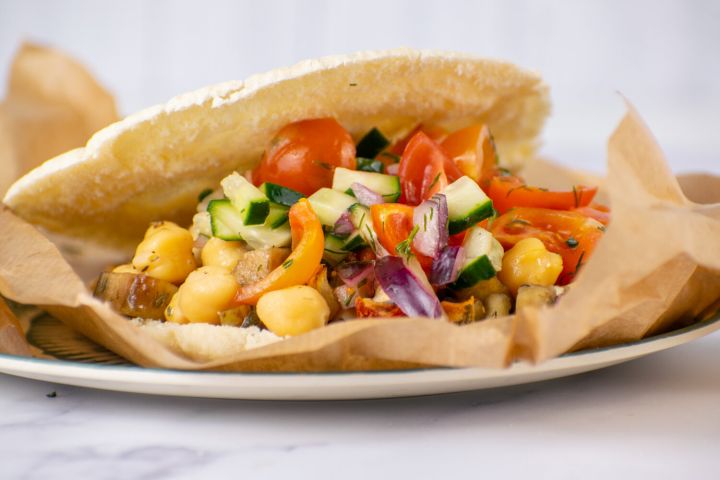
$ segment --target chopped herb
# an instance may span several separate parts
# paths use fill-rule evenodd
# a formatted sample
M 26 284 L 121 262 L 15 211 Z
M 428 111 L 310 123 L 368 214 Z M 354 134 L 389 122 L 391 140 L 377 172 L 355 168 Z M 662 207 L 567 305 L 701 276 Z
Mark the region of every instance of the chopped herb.
M 510 196 L 511 194 L 517 190 L 532 190 L 526 185 L 522 185 L 509 189 L 506 195 L 506 198 Z
M 385 233 L 385 219 L 383 219 L 381 223 L 381 228 L 383 233 Z
M 354 296 L 351 294 L 345 301 L 344 303 L 345 307 L 348 307 L 352 301 Z
M 325 247 L 324 251 L 334 254 L 342 255 L 346 253 L 348 252 L 342 251 L 338 251 L 326 248 Z
M 499 167 L 498 170 L 500 174 L 500 176 L 511 176 L 513 175 L 511 171 L 508 169 L 503 167 Z M 497 162 L 497 153 L 495 157 L 496 159 Z
M 384 165 L 381 161 L 370 158 L 358 157 L 356 158 L 357 164 L 357 170 L 362 171 L 372 172 L 379 173 L 384 173 Z
M 431 208 L 430 211 L 430 220 L 432 220 L 433 219 L 434 209 Z
M 428 190 L 432 190 L 432 189 L 438 181 L 442 172 L 438 172 L 430 185 L 429 184 Z
M 260 272 L 262 268 L 262 265 L 258 265 L 257 270 L 255 271 Z
M 365 225 L 365 227 L 368 232 L 368 237 L 371 241 L 371 247 L 373 251 L 377 250 L 377 247 L 374 236 L 374 233 L 372 229 L 369 225 Z
M 362 226 L 365 218 L 366 213 L 364 211 L 360 219 L 359 224 L 361 226 Z
M 571 248 L 575 248 L 577 247 L 579 243 L 574 237 L 570 236 L 566 241 L 567 246 Z
M 167 293 L 162 293 L 156 297 L 153 303 L 154 308 L 159 308 L 164 304 L 167 299 L 168 295 Z
M 416 224 L 413 228 L 407 238 L 398 244 L 395 248 L 396 252 L 407 257 L 411 254 L 411 246 L 412 242 L 418 231 L 418 227 Z
M 55 391 L 53 391 L 47 394 L 46 395 L 47 398 L 56 398 L 57 396 L 57 392 Z
M 198 202 L 202 202 L 208 195 L 212 194 L 213 190 L 212 188 L 206 188 L 199 193 L 197 199 L 198 197 Z
M 327 170 L 331 171 L 333 168 L 334 167 L 330 164 L 329 163 L 317 160 L 315 160 L 314 163 L 320 167 Z
M 353 82 L 349 83 L 350 88 L 351 87 L 354 87 L 358 85 L 356 84 L 358 83 Z
M 597 227 L 598 230 L 602 232 L 605 232 L 606 231 L 606 227 L 603 225 L 601 225 Z
M 282 265 L 282 266 L 284 269 L 288 269 L 293 263 L 293 259 L 287 259 Z
M 427 214 L 424 214 L 423 217 L 423 231 L 427 231 Z M 432 208 L 431 211 L 432 213 Z

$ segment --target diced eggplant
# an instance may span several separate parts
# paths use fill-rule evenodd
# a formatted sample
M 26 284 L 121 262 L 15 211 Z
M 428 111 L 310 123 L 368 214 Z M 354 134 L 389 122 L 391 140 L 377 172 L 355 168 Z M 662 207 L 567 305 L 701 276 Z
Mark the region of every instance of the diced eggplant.
M 550 305 L 554 303 L 557 297 L 554 286 L 523 285 L 518 290 L 516 298 L 516 311 L 529 307 L 540 307 L 546 305 Z
M 103 272 L 98 280 L 94 292 L 94 296 L 110 303 L 115 310 L 127 316 L 149 319 L 163 319 L 165 310 L 173 296 L 179 288 L 166 281 L 157 279 L 143 274 Z
M 334 294 L 331 286 L 328 280 L 327 269 L 324 265 L 310 280 L 307 285 L 317 290 L 325 300 L 330 310 L 330 319 L 332 320 L 337 314 L 341 308 L 340 304 Z
M 282 264 L 289 255 L 291 250 L 284 248 L 272 247 L 270 248 L 248 251 L 241 257 L 233 272 L 237 281 L 241 285 L 246 285 L 251 284 L 263 279 L 273 270 Z
M 355 302 L 356 314 L 358 318 L 375 317 L 383 318 L 388 317 L 401 317 L 405 316 L 401 309 L 396 304 L 389 302 L 377 302 L 369 298 L 356 297 Z
M 460 324 L 460 325 L 472 323 L 476 320 L 475 305 L 475 301 L 473 297 L 463 302 L 456 302 L 442 301 L 441 305 L 446 314 L 448 319 L 451 323 Z
M 511 299 L 509 295 L 502 293 L 492 293 L 485 298 L 483 302 L 487 313 L 487 318 L 494 318 L 509 315 L 512 305 Z

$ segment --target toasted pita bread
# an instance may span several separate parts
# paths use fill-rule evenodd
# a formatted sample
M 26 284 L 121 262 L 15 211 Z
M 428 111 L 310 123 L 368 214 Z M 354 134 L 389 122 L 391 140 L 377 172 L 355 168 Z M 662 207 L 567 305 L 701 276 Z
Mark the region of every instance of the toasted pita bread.
M 287 123 L 300 119 L 333 116 L 357 138 L 375 125 L 392 137 L 402 135 L 420 121 L 452 128 L 485 121 L 492 127 L 503 163 L 514 167 L 533 154 L 549 105 L 547 88 L 538 75 L 501 61 L 485 60 L 463 54 L 400 49 L 323 58 L 254 76 L 245 81 L 228 82 L 176 97 L 165 105 L 146 109 L 96 133 L 84 148 L 73 150 L 46 162 L 13 185 L 4 200 L 19 216 L 50 231 L 128 250 L 136 244 L 151 221 L 165 219 L 187 225 L 196 206 L 198 193 L 208 187 L 217 187 L 219 180 L 234 170 L 242 171 L 254 167 L 273 134 Z

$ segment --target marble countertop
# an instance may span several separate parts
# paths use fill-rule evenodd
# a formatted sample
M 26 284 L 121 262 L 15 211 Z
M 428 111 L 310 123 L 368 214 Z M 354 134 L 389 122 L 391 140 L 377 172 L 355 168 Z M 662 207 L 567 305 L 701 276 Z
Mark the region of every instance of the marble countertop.
M 720 332 L 697 341 L 619 366 L 564 379 L 516 387 L 441 396 L 388 400 L 332 402 L 267 402 L 174 398 L 116 393 L 58 385 L 0 375 L 0 479 L 79 479 L 132 479 L 251 478 L 444 478 L 461 475 L 465 477 L 554 478 L 717 478 L 720 467 Z

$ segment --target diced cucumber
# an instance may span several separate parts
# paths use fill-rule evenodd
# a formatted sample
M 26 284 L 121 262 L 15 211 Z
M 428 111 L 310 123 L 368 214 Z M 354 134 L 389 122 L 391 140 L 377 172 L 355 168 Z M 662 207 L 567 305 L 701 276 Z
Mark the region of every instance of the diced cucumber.
M 449 231 L 450 235 L 456 234 L 465 230 L 480 222 L 480 221 L 493 215 L 493 208 L 492 201 L 472 179 L 466 176 L 463 176 L 445 188 L 444 193 L 447 199 L 449 223 Z
M 365 242 L 362 236 L 356 231 L 346 238 L 339 237 L 329 233 L 325 235 L 325 242 L 323 258 L 332 265 L 340 262 L 351 252 L 365 245 Z
M 321 188 L 308 198 L 308 200 L 322 225 L 334 227 L 338 219 L 349 207 L 357 202 L 355 198 L 344 193 L 328 188 Z
M 231 201 L 240 214 L 244 225 L 256 225 L 263 224 L 269 213 L 269 199 L 258 188 L 253 185 L 244 177 L 235 172 L 223 179 L 221 183 L 225 196 Z
M 384 173 L 384 165 L 381 161 L 369 158 L 357 157 L 356 160 L 357 166 L 357 170 L 362 171 L 372 172 L 379 173 Z
M 459 289 L 471 287 L 480 281 L 489 279 L 495 276 L 502 268 L 502 260 L 504 253 L 503 247 L 488 231 L 476 226 L 469 230 L 463 243 L 466 259 L 460 270 L 457 280 L 452 284 L 452 288 Z
M 390 142 L 378 129 L 374 127 L 366 134 L 363 137 L 358 143 L 356 147 L 356 154 L 358 157 L 373 158 L 390 144 Z
M 271 202 L 270 205 L 270 210 L 267 218 L 266 219 L 265 224 L 269 226 L 274 229 L 286 224 L 288 221 L 288 216 L 289 208 L 285 206 Z
M 388 254 L 387 252 L 378 239 L 373 224 L 369 208 L 361 204 L 357 203 L 350 207 L 350 216 L 353 224 L 366 244 L 370 246 L 373 251 L 379 256 Z
M 382 195 L 385 201 L 389 203 L 395 202 L 401 195 L 399 176 L 370 172 L 365 172 L 338 167 L 335 170 L 332 189 L 347 193 L 352 192 L 351 185 L 356 182 Z
M 280 247 L 289 245 L 291 240 L 291 232 L 288 224 L 286 223 L 274 228 L 267 222 L 262 225 L 245 225 L 242 220 L 242 215 L 228 199 L 211 200 L 208 206 L 212 231 L 212 236 L 229 241 L 245 240 L 253 248 Z
M 301 193 L 283 186 L 268 182 L 265 183 L 261 184 L 259 188 L 262 193 L 272 202 L 289 207 L 305 196 Z

